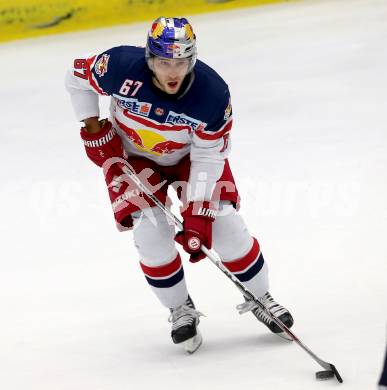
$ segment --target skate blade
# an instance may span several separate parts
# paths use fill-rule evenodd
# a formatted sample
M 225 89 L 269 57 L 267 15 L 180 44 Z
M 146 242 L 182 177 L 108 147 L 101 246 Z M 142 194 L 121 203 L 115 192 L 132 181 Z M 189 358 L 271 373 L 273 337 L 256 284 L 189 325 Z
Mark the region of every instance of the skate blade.
M 187 353 L 192 354 L 201 346 L 202 342 L 202 337 L 199 331 L 197 331 L 197 334 L 193 337 L 190 339 L 189 339 L 184 342 L 184 348 Z

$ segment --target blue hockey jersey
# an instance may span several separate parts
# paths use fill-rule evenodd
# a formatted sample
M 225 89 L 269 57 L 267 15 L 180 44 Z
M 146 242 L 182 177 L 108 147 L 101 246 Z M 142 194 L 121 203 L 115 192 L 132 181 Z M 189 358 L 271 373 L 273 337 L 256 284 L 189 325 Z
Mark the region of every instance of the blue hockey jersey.
M 142 156 L 164 166 L 176 165 L 185 155 L 190 154 L 192 165 L 191 174 L 193 169 L 205 171 L 210 182 L 216 181 L 220 176 L 225 159 L 229 151 L 229 135 L 232 125 L 232 111 L 228 86 L 214 70 L 204 63 L 198 60 L 192 73 L 188 75 L 179 94 L 169 95 L 157 88 L 152 81 L 153 75 L 146 62 L 144 48 L 129 46 L 120 46 L 108 50 L 100 54 L 76 59 L 66 77 L 66 87 L 70 93 L 74 109 L 78 120 L 99 116 L 98 94 L 111 96 L 110 119 L 121 138 L 128 155 Z

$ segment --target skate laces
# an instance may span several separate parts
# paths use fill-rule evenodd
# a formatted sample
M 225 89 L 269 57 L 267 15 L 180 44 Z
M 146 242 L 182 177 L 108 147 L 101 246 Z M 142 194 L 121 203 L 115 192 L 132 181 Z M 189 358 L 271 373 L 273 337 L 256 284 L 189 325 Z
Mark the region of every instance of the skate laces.
M 204 315 L 200 312 L 191 307 L 186 304 L 184 304 L 174 309 L 171 309 L 171 313 L 168 319 L 168 322 L 172 323 L 172 330 L 175 330 L 183 326 L 191 325 L 195 322 L 199 323 L 199 317 Z
M 238 310 L 239 314 L 243 314 L 247 312 L 251 311 L 262 321 L 269 324 L 272 320 L 272 316 L 273 314 L 277 318 L 283 314 L 288 313 L 287 309 L 280 305 L 276 302 L 274 300 L 269 293 L 267 293 L 258 299 L 264 306 L 267 310 L 263 310 L 258 304 L 251 300 L 247 300 L 243 303 L 236 306 L 237 311 Z M 270 316 L 267 312 L 268 311 L 272 314 Z

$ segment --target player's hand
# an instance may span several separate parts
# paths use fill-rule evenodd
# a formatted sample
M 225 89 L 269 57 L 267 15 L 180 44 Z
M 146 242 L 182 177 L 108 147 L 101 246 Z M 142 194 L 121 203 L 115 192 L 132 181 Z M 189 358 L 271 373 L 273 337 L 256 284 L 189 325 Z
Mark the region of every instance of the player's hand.
M 175 238 L 176 241 L 183 246 L 184 250 L 191 255 L 189 260 L 192 262 L 196 262 L 206 257 L 206 256 L 200 249 L 202 245 L 203 245 L 210 249 L 212 245 L 212 224 L 216 216 L 216 211 L 212 204 L 206 200 L 202 202 L 190 202 L 188 206 L 181 214 L 184 218 L 183 223 L 184 230 L 178 233 Z
M 86 128 L 82 126 L 80 133 L 82 140 L 83 140 L 86 153 L 90 160 L 100 167 L 102 167 L 106 160 L 113 157 L 125 158 L 124 150 L 121 139 L 112 126 L 111 122 L 105 119 L 100 122 L 101 127 L 100 131 L 93 133 L 88 132 Z

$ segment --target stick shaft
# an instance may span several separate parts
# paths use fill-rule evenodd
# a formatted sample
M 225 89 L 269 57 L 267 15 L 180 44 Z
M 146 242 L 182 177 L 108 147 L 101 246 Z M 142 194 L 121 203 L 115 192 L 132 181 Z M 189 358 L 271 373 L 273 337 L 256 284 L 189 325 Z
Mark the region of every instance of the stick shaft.
M 211 250 L 202 245 L 201 249 L 213 264 L 225 274 L 234 284 L 244 296 L 258 305 L 261 309 L 265 311 L 280 328 L 286 334 L 294 341 L 322 367 L 327 370 L 332 370 L 332 366 L 337 373 L 336 368 L 331 364 L 321 359 L 315 354 L 285 325 L 265 307 L 251 291 L 224 266 L 220 258 Z M 178 229 L 183 230 L 183 223 L 153 194 L 151 190 L 144 185 L 128 162 L 126 165 L 122 167 L 123 170 L 138 187 L 143 192 L 163 211 L 170 220 L 174 222 Z

